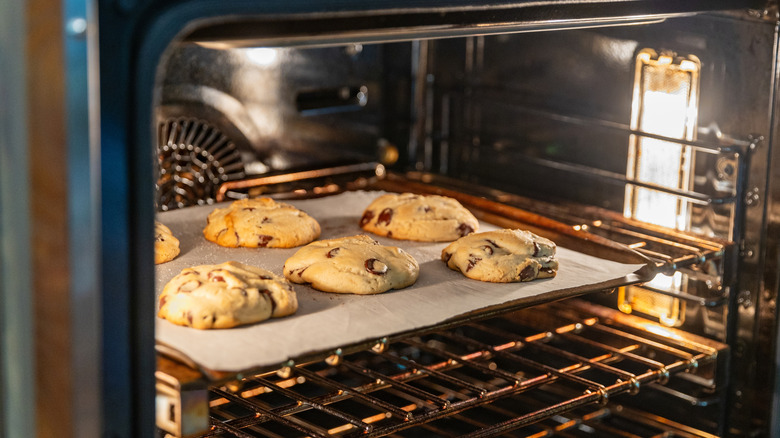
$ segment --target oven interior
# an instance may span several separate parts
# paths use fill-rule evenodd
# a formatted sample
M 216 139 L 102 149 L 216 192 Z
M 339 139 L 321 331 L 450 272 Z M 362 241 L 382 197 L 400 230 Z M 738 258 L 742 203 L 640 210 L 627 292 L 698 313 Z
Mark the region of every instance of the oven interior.
M 423 191 L 438 187 L 511 205 L 624 244 L 651 260 L 660 275 L 650 282 L 500 315 L 484 315 L 455 326 L 435 327 L 407 336 L 250 376 L 206 376 L 162 357 L 158 370 L 158 428 L 171 434 L 209 436 L 680 436 L 743 436 L 766 426 L 770 393 L 758 383 L 772 376 L 772 363 L 753 360 L 760 351 L 773 351 L 771 297 L 761 295 L 762 193 L 768 181 L 776 27 L 760 13 L 721 12 L 545 32 L 477 33 L 445 38 L 377 38 L 349 41 L 250 38 L 238 31 L 224 36 L 219 25 L 201 27 L 170 46 L 160 64 L 156 86 L 157 208 L 160 212 L 258 195 L 290 199 L 393 184 Z

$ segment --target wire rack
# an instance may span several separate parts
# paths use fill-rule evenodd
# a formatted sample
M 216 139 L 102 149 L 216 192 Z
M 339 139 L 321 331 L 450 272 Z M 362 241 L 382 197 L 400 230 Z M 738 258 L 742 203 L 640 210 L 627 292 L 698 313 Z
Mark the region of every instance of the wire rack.
M 624 407 L 607 403 L 620 394 L 634 394 L 650 384 L 666 383 L 672 375 L 695 372 L 708 381 L 726 349 L 724 345 L 693 337 L 581 301 L 568 301 L 566 305 L 550 304 L 452 328 L 406 338 L 348 355 L 335 354 L 326 360 L 284 368 L 276 372 L 248 377 L 209 389 L 210 430 L 200 436 L 270 437 L 443 436 L 485 437 L 496 436 L 544 437 L 580 433 L 586 436 L 704 436 L 648 414 L 628 416 Z M 635 435 L 627 432 L 610 435 L 611 431 L 626 430 L 620 423 L 628 421 L 640 424 Z

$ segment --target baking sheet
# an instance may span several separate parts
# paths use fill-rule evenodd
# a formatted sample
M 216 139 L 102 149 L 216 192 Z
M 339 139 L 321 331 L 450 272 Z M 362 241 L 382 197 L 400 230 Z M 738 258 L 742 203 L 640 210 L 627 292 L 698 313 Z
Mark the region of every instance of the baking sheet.
M 420 265 L 420 275 L 414 286 L 377 295 L 362 296 L 321 292 L 304 285 L 294 285 L 300 307 L 295 315 L 269 320 L 257 324 L 222 330 L 200 330 L 174 325 L 160 318 L 156 318 L 156 338 L 158 342 L 181 353 L 203 368 L 216 371 L 236 372 L 280 364 L 289 359 L 436 324 L 465 313 L 515 300 L 552 294 L 560 291 L 622 278 L 642 268 L 643 264 L 624 264 L 602 259 L 559 247 L 557 253 L 560 265 L 557 277 L 521 283 L 498 284 L 472 280 L 448 268 L 440 259 L 441 251 L 449 242 L 433 243 L 394 240 L 368 234 L 383 244 L 400 247 L 412 254 Z M 195 265 L 220 263 L 233 260 L 261 267 L 282 276 L 283 263 L 299 248 L 284 249 L 266 248 L 224 248 L 208 241 L 202 235 L 207 215 L 217 206 L 202 206 L 161 213 L 157 218 L 169 227 L 181 243 L 181 254 L 173 261 L 157 266 L 156 291 L 157 298 L 166 283 L 183 269 Z M 384 192 L 368 192 L 356 191 L 322 198 L 288 201 L 317 219 L 322 227 L 321 240 L 365 233 L 357 224 L 367 204 Z M 479 231 L 488 231 L 498 227 L 482 222 Z

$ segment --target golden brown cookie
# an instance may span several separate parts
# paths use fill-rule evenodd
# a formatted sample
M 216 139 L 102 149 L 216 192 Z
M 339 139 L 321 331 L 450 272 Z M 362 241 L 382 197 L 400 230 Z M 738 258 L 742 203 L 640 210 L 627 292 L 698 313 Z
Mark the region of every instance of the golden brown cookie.
M 479 226 L 477 219 L 464 207 L 456 200 L 445 196 L 405 193 L 401 194 L 385 194 L 374 200 L 365 210 L 360 220 L 360 225 L 363 229 L 378 235 L 403 240 L 425 241 L 429 242 L 450 241 L 477 231 Z
M 383 246 L 366 235 L 360 235 L 314 242 L 302 248 L 286 261 L 283 270 L 286 278 L 295 283 L 311 283 L 312 287 L 321 291 L 360 294 L 376 294 L 392 289 L 400 289 L 414 284 L 419 274 L 419 266 L 416 260 L 409 254 L 397 247 Z
M 275 201 L 269 198 L 240 199 L 224 208 L 218 208 L 211 212 L 207 219 L 207 225 L 203 232 L 206 239 L 226 247 L 249 247 L 254 248 L 261 247 L 288 248 L 303 245 L 312 241 L 319 237 L 321 231 L 319 223 L 313 218 L 304 212 L 288 204 Z
M 167 283 L 160 296 L 158 316 L 179 325 L 201 329 L 226 328 L 262 321 L 272 317 L 281 317 L 293 314 L 298 309 L 297 298 L 291 284 L 283 278 L 263 269 L 232 261 L 216 265 L 204 265 L 187 268 Z
M 555 258 L 556 245 L 551 241 L 527 231 L 514 229 L 499 230 L 473 234 L 461 238 L 447 246 L 442 252 L 442 259 L 450 269 L 459 271 L 469 278 L 490 282 L 506 282 L 529 281 L 539 278 L 555 277 L 558 267 L 558 262 Z
M 179 241 L 176 237 L 174 237 L 170 229 L 162 223 L 155 221 L 155 243 L 154 247 L 155 253 L 155 264 L 159 264 L 167 262 L 174 259 L 180 252 Z

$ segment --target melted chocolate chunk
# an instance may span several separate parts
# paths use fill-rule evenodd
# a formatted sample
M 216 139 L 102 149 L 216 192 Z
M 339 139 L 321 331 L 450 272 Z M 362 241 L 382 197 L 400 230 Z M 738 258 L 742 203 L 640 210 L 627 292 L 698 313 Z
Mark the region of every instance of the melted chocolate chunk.
M 225 278 L 220 275 L 215 275 L 213 276 L 209 275 L 210 281 L 215 282 L 225 282 Z
M 273 238 L 273 236 L 265 235 L 258 235 L 258 246 L 261 247 L 266 247 Z
M 465 236 L 473 232 L 474 232 L 474 230 L 470 225 L 463 223 L 456 229 L 461 237 Z
M 260 293 L 266 295 L 268 298 L 270 302 L 271 306 L 271 313 L 272 311 L 272 314 L 276 307 L 276 303 L 271 293 L 268 289 L 262 289 L 264 290 L 259 290 Z
M 476 257 L 474 255 L 470 255 L 470 257 L 468 261 L 468 264 L 466 268 L 466 272 L 470 271 L 478 262 L 482 260 L 482 258 Z
M 381 262 L 377 259 L 372 258 L 366 260 L 364 264 L 367 271 L 373 274 L 378 275 L 383 275 L 387 273 L 388 269 L 387 265 Z
M 300 277 L 301 277 L 303 273 L 308 267 L 303 267 L 305 268 L 300 268 L 296 270 L 291 270 L 289 273 L 289 275 L 296 275 Z
M 520 280 L 523 281 L 529 280 L 533 278 L 534 274 L 534 269 L 532 265 L 527 265 L 520 273 Z
M 539 252 L 540 252 L 540 248 L 537 242 L 533 242 L 534 251 L 532 255 L 534 257 L 538 256 Z
M 327 252 L 326 257 L 328 258 L 332 258 L 336 256 L 340 250 L 340 248 L 338 247 L 336 247 Z
M 498 249 L 499 248 L 501 248 L 501 246 L 497 245 L 493 240 L 489 239 L 485 239 L 489 244 Z
M 367 224 L 374 216 L 374 214 L 372 210 L 366 210 L 361 218 L 360 223 L 361 227 Z
M 390 208 L 385 208 L 380 214 L 378 218 L 377 219 L 377 225 L 384 223 L 385 225 L 389 225 L 392 219 L 393 214 L 393 210 Z

